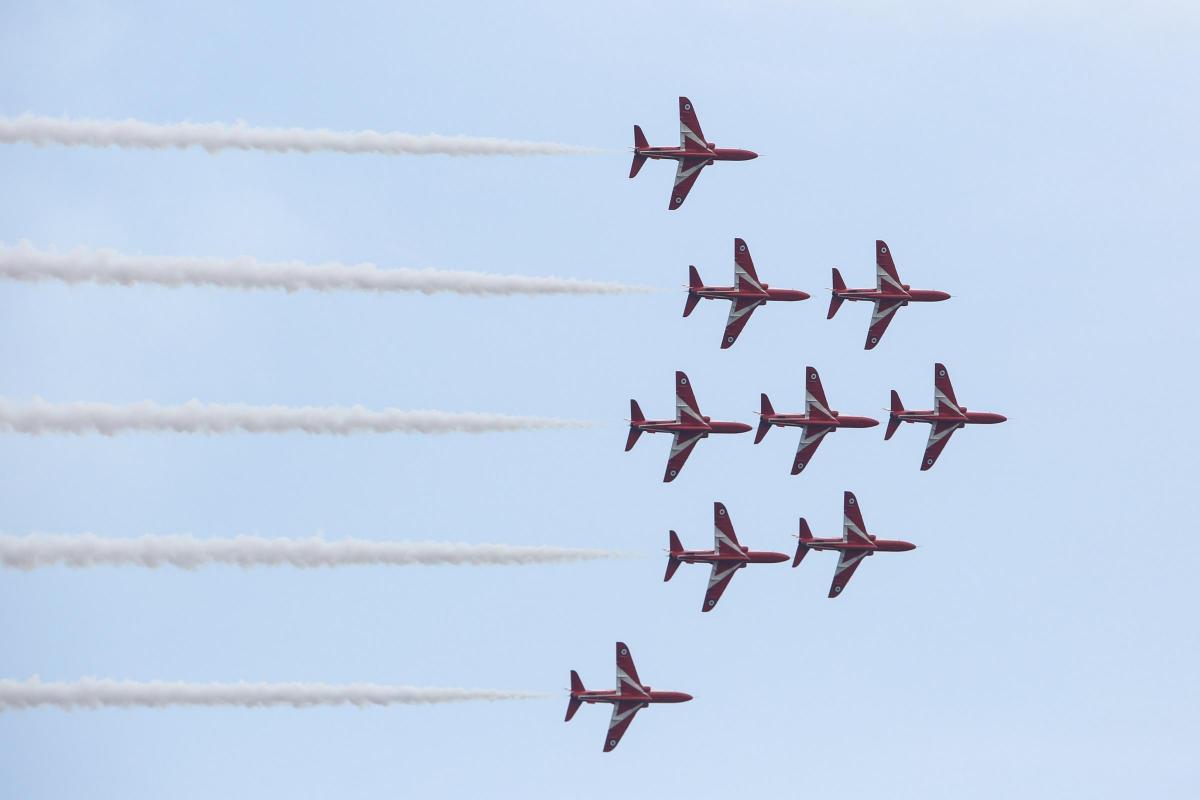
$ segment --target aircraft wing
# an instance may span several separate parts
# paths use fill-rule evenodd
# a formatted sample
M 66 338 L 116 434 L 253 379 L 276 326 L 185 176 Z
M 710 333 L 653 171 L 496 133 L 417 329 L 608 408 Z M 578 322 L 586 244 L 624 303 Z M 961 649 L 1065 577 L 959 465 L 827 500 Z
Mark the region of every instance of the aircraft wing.
M 852 492 L 844 491 L 844 514 L 843 537 L 846 541 L 869 544 L 871 540 L 865 526 L 856 497 Z
M 714 608 L 735 574 L 744 562 L 736 561 L 717 561 L 712 563 L 712 569 L 702 608 L 702 612 L 708 612 Z
M 943 364 L 937 362 L 934 369 L 934 379 L 935 389 L 934 393 L 935 411 L 940 414 L 952 414 L 956 416 L 966 417 L 956 399 L 948 372 Z
M 675 380 L 676 392 L 676 407 L 677 411 L 676 422 L 704 422 L 689 379 L 686 374 L 681 371 L 676 371 Z
M 806 375 L 806 415 L 819 419 L 823 417 L 832 421 L 834 417 L 828 405 L 820 378 L 816 370 L 808 365 L 805 369 Z
M 745 556 L 746 552 L 738 540 L 726 508 L 723 503 L 714 502 L 714 549 L 719 555 L 734 556 Z
M 680 148 L 687 150 L 699 150 L 707 152 L 709 148 L 699 123 L 697 114 L 690 100 L 686 97 L 679 97 L 680 137 Z
M 636 713 L 646 704 L 634 701 L 618 701 L 614 706 L 604 747 L 604 752 L 609 752 L 615 748 L 633 720 Z
M 764 303 L 762 299 L 746 298 L 739 298 L 732 301 L 722 343 L 720 349 L 726 349 L 732 346 L 744 328 L 755 309 Z
M 616 686 L 618 691 L 623 693 L 627 691 L 645 695 L 646 693 L 638 675 L 628 646 L 623 642 L 616 642 Z
M 743 239 L 737 238 L 735 242 L 735 256 L 734 287 L 736 291 L 762 291 L 763 287 L 756 273 L 747 245 Z
M 888 326 L 901 306 L 902 301 L 887 301 L 877 300 L 874 305 L 874 309 L 867 335 L 865 349 L 869 350 L 874 348 L 879 342 Z
M 698 432 L 681 433 L 677 432 L 674 437 L 663 482 L 670 482 L 675 479 L 695 446 L 704 435 Z
M 877 279 L 877 289 L 883 290 L 887 289 L 904 291 L 903 285 L 900 280 L 890 250 L 885 242 L 877 239 L 876 245 Z
M 698 178 L 701 171 L 709 162 L 707 156 L 695 157 L 688 156 L 679 160 L 669 209 L 675 209 L 681 206 Z
M 828 597 L 833 598 L 839 596 L 856 570 L 869 551 L 861 551 L 855 552 L 841 551 L 839 559 L 831 585 Z
M 791 471 L 792 475 L 799 474 L 811 460 L 823 438 L 833 429 L 826 427 L 804 426 L 802 436 L 795 457 Z
M 921 467 L 922 471 L 930 469 L 934 464 L 950 439 L 953 432 L 964 424 L 956 421 L 940 421 L 932 424 Z

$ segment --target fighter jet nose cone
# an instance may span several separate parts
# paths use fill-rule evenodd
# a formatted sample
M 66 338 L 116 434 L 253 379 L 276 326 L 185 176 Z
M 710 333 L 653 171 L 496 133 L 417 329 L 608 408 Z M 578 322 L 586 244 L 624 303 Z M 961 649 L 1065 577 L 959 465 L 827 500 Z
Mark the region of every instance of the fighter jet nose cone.
M 740 433 L 749 432 L 754 429 L 751 425 L 743 423 L 738 423 L 736 427 L 736 432 Z
M 872 419 L 868 419 L 865 427 L 875 427 L 880 424 L 878 420 Z
M 680 702 L 686 702 L 690 701 L 694 699 L 692 695 L 687 693 L 680 693 Z
M 1000 414 L 995 414 L 996 422 L 998 423 L 1007 422 L 1007 417 Z

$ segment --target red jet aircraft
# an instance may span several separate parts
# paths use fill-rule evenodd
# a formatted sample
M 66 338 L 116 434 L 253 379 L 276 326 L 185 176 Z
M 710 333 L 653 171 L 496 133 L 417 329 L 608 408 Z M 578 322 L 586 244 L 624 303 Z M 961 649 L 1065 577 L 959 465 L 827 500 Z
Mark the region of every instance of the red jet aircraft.
M 569 703 L 564 721 L 570 721 L 582 703 L 611 703 L 614 707 L 603 752 L 609 752 L 615 748 L 638 711 L 652 704 L 686 702 L 693 699 L 692 695 L 681 692 L 656 691 L 641 683 L 628 648 L 623 642 L 616 642 L 616 689 L 611 691 L 600 690 L 586 691 L 577 671 L 571 670 L 571 686 Z
M 663 481 L 670 482 L 676 478 L 683 465 L 699 440 L 713 434 L 735 434 L 751 431 L 752 427 L 744 423 L 714 421 L 700 413 L 689 379 L 682 371 L 676 371 L 675 379 L 677 417 L 673 420 L 646 420 L 636 400 L 631 400 L 630 430 L 625 448 L 626 452 L 631 450 L 642 432 L 671 432 L 674 437 Z
M 753 551 L 739 544 L 725 506 L 717 501 L 714 505 L 714 549 L 710 551 L 702 550 L 684 550 L 676 533 L 673 529 L 669 535 L 670 548 L 664 581 L 669 581 L 681 563 L 709 563 L 713 566 L 701 611 L 707 612 L 713 609 L 738 570 L 752 563 L 779 563 L 787 560 L 787 554 L 767 551 Z
M 773 425 L 802 427 L 802 435 L 790 474 L 799 474 L 811 460 L 823 438 L 828 434 L 841 428 L 867 428 L 876 426 L 880 423 L 871 417 L 843 416 L 829 408 L 818 373 L 812 366 L 806 366 L 805 371 L 807 380 L 806 387 L 806 408 L 804 414 L 781 414 L 775 412 L 766 394 L 761 394 L 761 405 L 760 418 L 754 444 L 760 443 Z
M 846 491 L 844 495 L 844 522 L 842 538 L 814 538 L 806 520 L 802 517 L 799 523 L 799 542 L 792 566 L 798 566 L 810 550 L 838 550 L 840 555 L 828 596 L 832 599 L 840 594 L 863 559 L 878 552 L 900 552 L 914 549 L 915 545 L 905 541 L 880 539 L 867 533 L 856 498 L 852 492 Z
M 848 289 L 837 267 L 832 270 L 833 289 L 827 319 L 832 319 L 845 300 L 856 301 L 866 300 L 874 302 L 875 306 L 864 349 L 871 350 L 877 345 L 898 309 L 912 302 L 935 302 L 949 299 L 950 295 L 942 291 L 911 289 L 909 285 L 901 283 L 890 250 L 884 241 L 876 239 L 877 285 L 875 289 Z
M 733 345 L 756 308 L 770 301 L 798 301 L 808 299 L 811 295 L 803 291 L 786 289 L 772 289 L 765 283 L 759 281 L 745 241 L 737 237 L 734 248 L 735 264 L 733 287 L 704 286 L 695 266 L 689 266 L 689 288 L 683 316 L 688 317 L 702 298 L 728 300 L 732 302 L 721 348 L 726 349 Z
M 686 97 L 679 97 L 680 135 L 680 147 L 650 147 L 639 125 L 634 125 L 634 155 L 629 177 L 635 177 L 647 159 L 671 159 L 679 162 L 669 209 L 673 210 L 681 206 L 703 168 L 717 161 L 744 161 L 756 158 L 757 154 L 749 150 L 725 148 L 719 148 L 705 139 L 692 104 Z
M 947 370 L 943 364 L 937 363 L 934 368 L 935 409 L 931 411 L 905 410 L 897 392 L 892 389 L 890 416 L 885 435 L 885 440 L 890 439 L 902 422 L 924 422 L 932 425 L 920 470 L 925 471 L 932 467 L 945 447 L 954 431 L 969 424 L 993 424 L 1005 422 L 1006 417 L 998 413 L 971 411 L 957 402 Z

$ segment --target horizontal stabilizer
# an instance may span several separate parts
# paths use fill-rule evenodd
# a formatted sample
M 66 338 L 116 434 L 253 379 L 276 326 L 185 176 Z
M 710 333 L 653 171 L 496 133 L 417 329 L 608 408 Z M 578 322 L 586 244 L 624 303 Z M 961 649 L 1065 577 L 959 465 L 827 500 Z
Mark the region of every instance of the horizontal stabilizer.
M 806 519 L 802 517 L 799 522 L 799 541 L 795 555 L 792 564 L 793 569 L 799 565 L 810 550 L 808 543 L 813 539 L 812 534 Z
M 686 317 L 695 309 L 701 298 L 695 291 L 702 288 L 703 284 L 701 279 L 695 266 L 689 266 L 689 293 L 685 305 L 683 316 Z
M 775 414 L 773 407 L 765 393 L 760 394 L 760 418 L 754 442 L 756 444 L 762 441 L 771 428 L 770 417 Z
M 896 390 L 891 390 L 890 415 L 885 434 L 885 441 L 890 439 L 899 427 L 901 420 L 897 415 L 905 410 L 902 402 Z

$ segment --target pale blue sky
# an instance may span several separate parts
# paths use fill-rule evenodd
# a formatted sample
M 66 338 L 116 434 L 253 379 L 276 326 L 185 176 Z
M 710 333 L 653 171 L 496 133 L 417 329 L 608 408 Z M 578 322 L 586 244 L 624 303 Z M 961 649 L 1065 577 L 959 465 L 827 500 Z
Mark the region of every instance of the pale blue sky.
M 589 707 L 564 726 L 565 699 L 427 708 L 0 713 L 0 795 L 25 798 L 734 796 L 943 797 L 1192 797 L 1200 787 L 1197 606 L 1195 352 L 1198 17 L 1190 4 L 1037 4 L 997 7 L 857 2 L 835 12 L 800 2 L 650 4 L 387 4 L 78 4 L 6 6 L 0 27 L 0 112 L 472 134 L 611 147 L 612 155 L 517 160 L 0 148 L 0 240 L 166 254 L 356 261 L 565 276 L 680 287 L 692 262 L 711 283 L 730 278 L 732 238 L 745 237 L 765 281 L 816 293 L 814 300 L 761 309 L 730 352 L 717 349 L 726 305 L 708 302 L 682 321 L 683 292 L 633 297 L 506 299 L 0 285 L 0 395 L 15 398 L 341 404 L 562 415 L 599 421 L 595 430 L 473 436 L 0 437 L 0 529 L 9 532 L 343 535 L 609 547 L 644 554 L 639 560 L 530 568 L 11 571 L 0 574 L 0 677 L 385 682 L 559 690 L 574 667 L 590 688 L 612 684 L 612 641 L 627 640 L 648 684 L 695 694 L 694 703 L 643 712 L 616 753 L 600 753 L 608 709 Z M 801 406 L 803 364 L 820 369 L 831 404 L 849 413 L 878 414 L 893 387 L 912 406 L 927 407 L 934 360 L 947 363 L 963 404 L 1009 415 L 1008 424 L 960 432 L 930 474 L 917 471 L 925 429 L 849 431 L 830 438 L 803 477 L 788 476 L 796 431 L 704 441 L 676 484 L 660 484 L 668 441 L 650 436 L 623 454 L 628 397 L 654 416 L 670 414 L 673 370 L 687 370 L 706 414 L 751 422 L 762 390 L 784 411 Z M 671 527 L 692 547 L 710 541 L 712 500 L 724 501 L 744 543 L 786 550 L 802 513 L 820 536 L 836 533 L 843 489 L 856 491 L 872 532 L 918 542 L 917 551 L 872 558 L 838 601 L 824 599 L 835 559 L 816 553 L 798 570 L 766 565 L 741 573 L 714 614 L 699 614 L 706 570 L 687 566 L 663 586 L 661 550 Z M 655 162 L 627 181 L 631 125 L 640 122 L 654 145 L 675 140 L 675 96 L 689 94 L 711 141 L 760 151 L 760 160 L 708 169 L 680 213 L 666 212 L 672 167 Z M 830 267 L 867 286 L 875 237 L 887 239 L 906 282 L 953 293 L 951 302 L 903 310 L 877 351 L 861 351 L 869 310 L 857 304 L 824 321 Z

